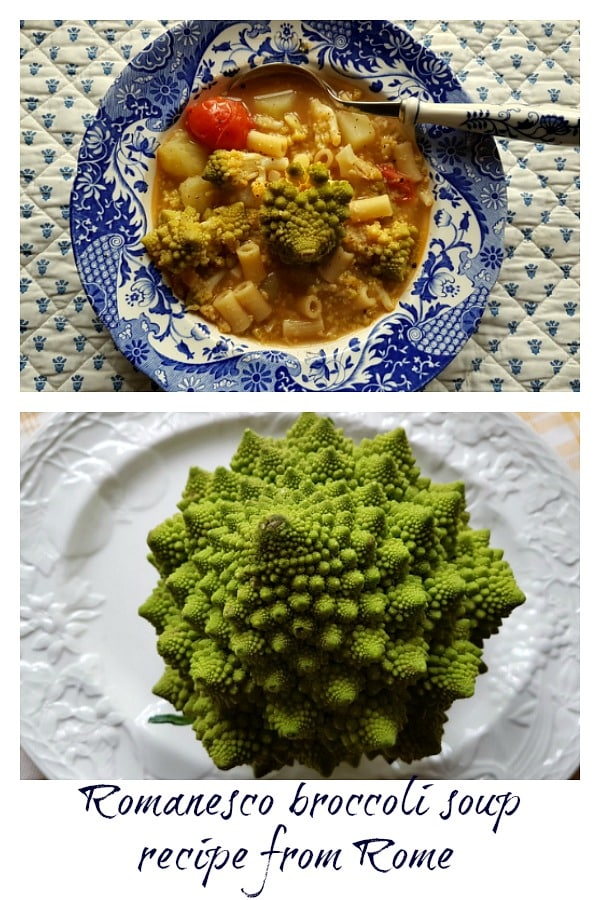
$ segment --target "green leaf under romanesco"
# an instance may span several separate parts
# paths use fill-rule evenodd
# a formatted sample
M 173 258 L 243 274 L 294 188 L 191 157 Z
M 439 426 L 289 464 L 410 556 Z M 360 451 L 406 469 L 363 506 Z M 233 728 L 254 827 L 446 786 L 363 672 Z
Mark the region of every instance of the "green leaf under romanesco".
M 268 438 L 247 429 L 230 463 L 211 472 L 192 468 L 176 513 L 149 533 L 150 559 L 160 575 L 157 586 L 138 612 L 153 625 L 166 671 L 153 690 L 186 718 L 219 769 L 250 765 L 258 776 L 297 762 L 328 776 L 342 761 L 356 766 L 363 757 L 409 761 L 439 753 L 447 711 L 455 700 L 472 696 L 477 675 L 485 671 L 483 643 L 524 598 L 501 551 L 489 548 L 489 532 L 470 528 L 463 483 L 437 484 L 421 476 L 404 430 L 400 429 L 354 444 L 330 419 L 304 412 L 282 439 Z

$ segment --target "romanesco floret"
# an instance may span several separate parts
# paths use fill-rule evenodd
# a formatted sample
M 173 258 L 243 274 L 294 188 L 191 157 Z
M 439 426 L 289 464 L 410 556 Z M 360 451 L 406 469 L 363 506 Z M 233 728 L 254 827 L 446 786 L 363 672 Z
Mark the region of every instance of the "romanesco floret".
M 184 270 L 213 265 L 219 267 L 224 266 L 229 255 L 233 254 L 238 246 L 249 237 L 252 230 L 252 221 L 242 201 L 233 204 L 212 209 L 207 217 L 202 219 L 197 211 L 191 207 L 180 210 L 162 210 L 157 227 L 141 239 L 152 261 L 162 272 L 175 274 Z
M 217 149 L 210 154 L 202 175 L 203 179 L 219 187 L 244 187 L 251 183 L 264 169 L 265 157 L 258 153 L 241 150 Z
M 169 272 L 177 272 L 183 269 L 195 266 L 205 250 L 207 243 L 207 232 L 202 229 L 197 211 L 189 207 L 183 210 L 165 210 L 161 212 L 157 227 L 142 238 L 142 242 L 152 261 L 159 269 Z
M 349 214 L 349 203 L 353 195 L 353 189 L 349 183 L 343 180 L 331 180 L 327 168 L 320 163 L 308 167 L 308 186 L 300 186 L 284 178 L 270 184 L 264 194 L 259 214 L 261 230 L 269 249 L 284 263 L 290 265 L 306 265 L 320 261 L 334 250 L 343 237 L 343 225 Z
M 383 279 L 395 282 L 403 281 L 409 273 L 413 263 L 418 231 L 417 227 L 400 220 L 395 220 L 389 225 L 382 225 L 379 220 L 363 225 L 354 226 L 346 230 L 343 243 L 345 249 L 355 254 L 358 263 L 374 275 Z
M 150 559 L 159 572 L 158 585 L 138 611 L 154 628 L 165 671 L 153 691 L 185 716 L 219 769 L 250 765 L 258 777 L 297 761 L 327 776 L 343 761 L 356 766 L 363 757 L 409 761 L 439 753 L 448 709 L 455 700 L 472 696 L 477 675 L 485 671 L 483 645 L 524 597 L 501 551 L 489 548 L 489 532 L 470 528 L 462 483 L 436 484 L 421 475 L 403 428 L 355 443 L 327 418 L 304 412 L 282 438 L 264 437 L 247 429 L 229 465 L 211 472 L 192 468 L 176 513 L 149 533 Z

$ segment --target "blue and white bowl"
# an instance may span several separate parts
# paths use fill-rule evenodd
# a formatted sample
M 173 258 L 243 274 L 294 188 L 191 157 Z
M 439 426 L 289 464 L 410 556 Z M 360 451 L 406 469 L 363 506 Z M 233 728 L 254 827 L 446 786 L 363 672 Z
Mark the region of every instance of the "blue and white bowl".
M 140 239 L 152 226 L 150 209 L 156 151 L 163 132 L 175 122 L 192 94 L 216 82 L 226 83 L 241 70 L 277 60 L 360 81 L 383 99 L 415 94 L 436 101 L 456 102 L 469 100 L 446 64 L 397 25 L 382 21 L 267 21 L 243 22 L 187 21 L 165 32 L 128 65 L 108 92 L 83 139 L 71 203 L 71 231 L 78 269 L 90 302 L 124 356 L 165 391 L 303 392 L 314 391 L 417 391 L 439 374 L 476 330 L 502 262 L 506 201 L 505 181 L 494 138 L 432 126 L 418 126 L 418 142 L 429 164 L 434 203 L 428 242 L 422 260 L 396 309 L 365 329 L 335 341 L 301 348 L 270 347 L 224 334 L 185 310 L 148 259 Z

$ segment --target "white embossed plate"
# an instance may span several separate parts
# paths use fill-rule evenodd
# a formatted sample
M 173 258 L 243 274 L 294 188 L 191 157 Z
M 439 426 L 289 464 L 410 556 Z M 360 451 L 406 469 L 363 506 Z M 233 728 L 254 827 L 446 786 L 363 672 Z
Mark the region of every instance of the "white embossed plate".
M 145 559 L 147 531 L 174 511 L 191 464 L 210 469 L 228 463 L 245 427 L 280 437 L 293 422 L 295 413 L 72 413 L 54 415 L 23 456 L 21 470 L 21 736 L 23 747 L 49 778 L 182 778 L 252 778 L 249 768 L 218 772 L 189 728 L 147 724 L 149 715 L 168 708 L 150 692 L 163 669 L 155 650 L 153 630 L 136 612 L 155 583 L 155 571 Z M 405 778 L 411 775 L 444 779 L 565 779 L 579 764 L 579 500 L 577 484 L 558 458 L 515 415 L 498 413 L 329 413 L 356 440 L 400 425 L 406 428 L 423 473 L 439 481 L 465 480 L 473 525 L 492 528 L 492 545 L 502 548 L 528 598 L 486 645 L 484 656 L 490 671 L 479 678 L 474 698 L 452 705 L 441 754 L 411 765 L 366 762 L 357 769 L 340 765 L 333 778 Z M 295 766 L 270 777 L 316 778 L 312 771 Z

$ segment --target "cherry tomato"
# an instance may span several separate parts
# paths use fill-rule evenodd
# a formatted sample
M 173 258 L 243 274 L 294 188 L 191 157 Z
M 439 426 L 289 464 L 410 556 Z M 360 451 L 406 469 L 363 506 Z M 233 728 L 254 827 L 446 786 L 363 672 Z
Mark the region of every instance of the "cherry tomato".
M 190 103 L 185 116 L 185 126 L 192 137 L 212 150 L 219 149 L 245 149 L 247 136 L 254 124 L 249 111 L 242 101 L 224 97 L 214 97 Z
M 392 164 L 387 163 L 378 166 L 386 183 L 389 188 L 399 200 L 403 200 L 408 201 L 413 199 L 415 195 L 415 189 L 414 182 L 401 172 Z

